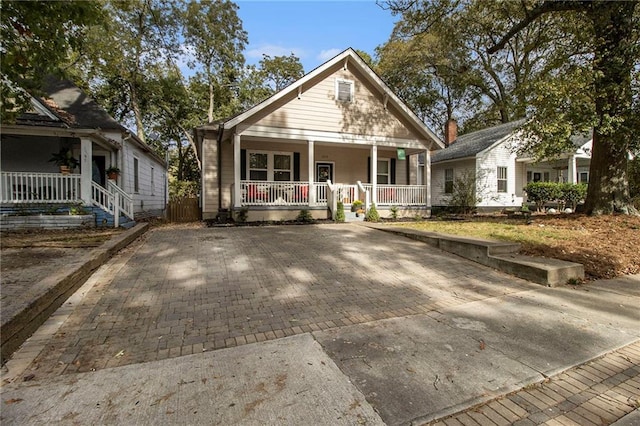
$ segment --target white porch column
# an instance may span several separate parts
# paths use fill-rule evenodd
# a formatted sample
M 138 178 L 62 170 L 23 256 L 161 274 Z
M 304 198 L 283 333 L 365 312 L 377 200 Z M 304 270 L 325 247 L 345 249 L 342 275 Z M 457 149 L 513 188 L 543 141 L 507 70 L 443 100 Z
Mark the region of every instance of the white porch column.
M 373 145 L 371 148 L 371 177 L 372 189 L 371 200 L 373 204 L 376 204 L 377 209 L 377 146 Z
M 84 205 L 89 206 L 92 204 L 92 141 L 89 139 L 81 138 L 81 151 L 80 156 L 81 178 L 81 198 Z
M 314 163 L 315 165 L 314 154 L 314 141 L 310 140 L 308 142 L 308 180 L 309 184 L 308 201 L 309 205 L 316 205 L 316 193 L 314 181 L 315 175 L 315 170 Z
M 426 150 L 424 155 L 425 159 L 424 165 L 423 178 L 424 184 L 426 187 L 426 206 L 431 209 L 431 170 L 430 155 L 430 151 Z
M 240 134 L 234 134 L 233 138 L 234 160 L 234 192 L 233 196 L 234 202 L 234 207 L 238 208 L 241 207 L 241 142 L 241 138 Z
M 572 184 L 576 184 L 577 182 L 577 166 L 576 159 L 575 155 L 571 155 L 568 160 L 568 178 L 567 182 Z

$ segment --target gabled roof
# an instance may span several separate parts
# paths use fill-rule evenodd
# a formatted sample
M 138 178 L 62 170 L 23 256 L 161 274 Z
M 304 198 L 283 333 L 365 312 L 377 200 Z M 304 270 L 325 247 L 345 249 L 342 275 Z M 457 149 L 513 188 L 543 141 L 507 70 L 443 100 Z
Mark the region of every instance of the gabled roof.
M 59 79 L 53 76 L 47 76 L 44 80 L 42 89 L 46 95 L 36 100 L 59 118 L 64 124 L 70 128 L 76 128 L 114 130 L 126 130 L 123 126 L 109 115 L 106 110 L 99 105 L 82 90 L 69 80 Z
M 165 164 L 165 160 L 135 134 L 115 120 L 106 110 L 71 81 L 50 75 L 44 78 L 42 90 L 45 94 L 41 97 L 32 97 L 32 110 L 21 114 L 16 121 L 16 125 L 42 127 L 55 127 L 71 129 L 95 130 L 94 134 L 100 134 L 99 130 L 117 131 L 130 138 L 139 148 L 155 157 L 160 163 Z
M 526 122 L 526 118 L 515 121 L 502 124 L 463 135 L 457 138 L 456 141 L 444 149 L 433 154 L 431 158 L 432 163 L 465 158 L 474 157 L 479 153 L 487 149 L 493 145 L 509 136 Z
M 347 63 L 356 67 L 372 85 L 379 88 L 380 92 L 387 96 L 387 102 L 395 106 L 407 121 L 413 124 L 424 139 L 433 141 L 439 148 L 443 148 L 444 144 L 417 116 L 360 57 L 352 48 L 348 48 L 333 58 L 313 70 L 295 82 L 261 102 L 245 111 L 231 117 L 199 127 L 217 130 L 221 127 L 226 130 L 234 127 L 267 108 L 281 99 L 286 97 L 292 93 L 296 93 L 304 85 L 338 64 L 343 64 Z

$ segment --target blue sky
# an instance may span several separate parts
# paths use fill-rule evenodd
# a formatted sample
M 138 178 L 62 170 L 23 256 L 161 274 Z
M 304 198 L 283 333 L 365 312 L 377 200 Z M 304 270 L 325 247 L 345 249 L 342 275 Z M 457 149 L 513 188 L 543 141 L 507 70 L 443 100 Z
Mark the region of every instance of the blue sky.
M 291 0 L 287 1 L 257 0 L 235 0 L 239 8 L 238 14 L 243 23 L 243 29 L 248 32 L 249 44 L 245 51 L 245 57 L 248 64 L 257 64 L 264 54 L 275 56 L 294 54 L 300 59 L 307 73 L 342 51 L 349 47 L 362 50 L 374 57 L 374 48 L 388 40 L 397 17 L 393 17 L 390 12 L 379 7 L 374 0 L 322 1 Z

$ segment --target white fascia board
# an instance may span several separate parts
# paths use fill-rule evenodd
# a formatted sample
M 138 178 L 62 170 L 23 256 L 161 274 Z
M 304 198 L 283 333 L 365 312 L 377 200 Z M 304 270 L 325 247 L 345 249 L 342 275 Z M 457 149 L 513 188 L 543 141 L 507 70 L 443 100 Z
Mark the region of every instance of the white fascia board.
M 39 114 L 44 115 L 45 115 L 51 119 L 55 120 L 59 122 L 62 122 L 62 120 L 52 112 L 38 100 L 33 97 L 30 97 L 30 102 L 32 106 Z
M 240 136 L 247 136 L 274 139 L 281 139 L 300 140 L 304 141 L 311 140 L 320 143 L 326 142 L 359 145 L 396 147 L 403 148 L 411 148 L 423 150 L 428 149 L 428 141 L 423 141 L 407 139 L 377 136 L 370 136 L 330 132 L 311 130 L 272 127 L 266 126 L 252 126 L 239 131 Z
M 121 144 L 117 141 L 112 139 L 97 131 L 92 129 L 85 129 L 63 128 L 56 127 L 34 126 L 9 125 L 7 126 L 2 126 L 2 133 L 7 134 L 25 136 L 72 137 L 77 138 L 81 137 L 92 138 L 97 142 L 101 142 L 111 147 L 120 148 Z

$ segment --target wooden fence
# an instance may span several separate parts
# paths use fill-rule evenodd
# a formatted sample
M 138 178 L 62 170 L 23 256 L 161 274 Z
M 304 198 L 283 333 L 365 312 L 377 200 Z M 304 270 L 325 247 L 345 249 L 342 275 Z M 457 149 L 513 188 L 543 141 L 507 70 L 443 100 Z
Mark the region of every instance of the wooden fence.
M 192 222 L 201 220 L 201 211 L 198 202 L 198 198 L 178 198 L 170 200 L 167 206 L 167 219 L 171 222 Z

